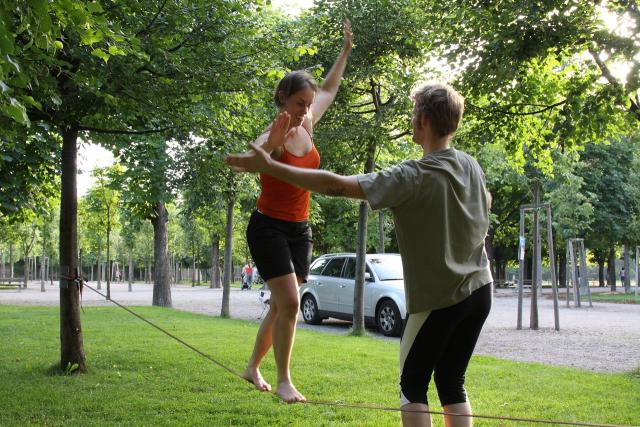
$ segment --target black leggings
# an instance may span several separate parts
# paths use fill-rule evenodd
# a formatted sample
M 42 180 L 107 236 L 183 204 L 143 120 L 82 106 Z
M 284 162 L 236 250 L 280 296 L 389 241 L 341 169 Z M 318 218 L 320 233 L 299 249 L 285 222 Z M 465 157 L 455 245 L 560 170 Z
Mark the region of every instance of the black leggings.
M 481 330 L 491 308 L 491 286 L 488 284 L 478 289 L 463 301 L 453 306 L 428 312 L 415 313 L 408 316 L 401 340 L 400 361 L 400 377 L 401 405 L 412 403 L 428 404 L 427 393 L 430 380 L 433 374 L 440 401 L 443 406 L 468 401 L 464 385 L 466 370 Z

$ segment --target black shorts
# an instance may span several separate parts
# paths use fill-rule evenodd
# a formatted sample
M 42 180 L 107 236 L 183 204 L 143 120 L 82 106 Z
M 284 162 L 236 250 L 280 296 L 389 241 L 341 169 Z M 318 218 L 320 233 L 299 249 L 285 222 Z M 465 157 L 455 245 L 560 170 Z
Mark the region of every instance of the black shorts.
M 250 218 L 246 233 L 247 240 L 251 254 L 260 275 L 265 281 L 292 273 L 306 281 L 309 271 L 309 267 L 311 260 L 313 243 L 311 229 L 307 221 L 295 222 L 276 219 L 263 214 L 255 210 Z
M 446 308 L 411 314 L 407 318 L 401 341 L 400 358 L 400 372 L 401 406 L 410 403 L 419 403 L 428 404 L 427 395 L 430 380 L 433 374 L 441 405 L 445 406 L 468 401 L 464 387 L 465 373 L 481 330 L 490 310 L 492 296 L 490 283 L 476 290 L 462 302 Z

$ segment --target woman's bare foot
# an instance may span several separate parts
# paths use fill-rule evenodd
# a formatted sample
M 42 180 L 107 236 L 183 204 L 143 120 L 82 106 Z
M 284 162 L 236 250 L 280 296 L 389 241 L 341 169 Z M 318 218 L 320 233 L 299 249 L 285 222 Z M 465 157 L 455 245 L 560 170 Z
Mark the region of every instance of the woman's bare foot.
M 279 383 L 277 388 L 276 393 L 282 400 L 288 403 L 304 402 L 306 399 L 295 387 L 292 383 L 287 381 L 288 382 Z
M 261 391 L 271 391 L 271 385 L 265 381 L 260 372 L 257 368 L 255 369 L 248 367 L 243 374 L 242 377 L 248 381 L 254 384 L 257 389 Z

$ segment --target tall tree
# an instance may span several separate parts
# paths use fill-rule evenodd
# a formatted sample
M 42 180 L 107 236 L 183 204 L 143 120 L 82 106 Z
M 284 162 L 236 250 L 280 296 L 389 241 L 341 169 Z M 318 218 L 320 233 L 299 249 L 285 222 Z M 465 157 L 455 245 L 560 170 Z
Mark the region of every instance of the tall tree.
M 625 190 L 629 187 L 630 171 L 633 163 L 635 147 L 628 139 L 624 138 L 619 141 L 613 141 L 607 144 L 589 144 L 581 156 L 582 160 L 586 165 L 581 175 L 585 182 L 587 190 L 594 194 L 593 206 L 594 210 L 594 217 L 590 232 L 586 234 L 587 246 L 598 251 L 606 256 L 608 263 L 608 282 L 612 291 L 616 291 L 615 257 L 617 245 L 625 239 L 626 231 L 633 205 L 628 197 L 629 193 Z
M 419 34 L 413 2 L 406 0 L 391 2 L 380 0 L 355 3 L 348 1 L 317 1 L 308 20 L 307 27 L 317 34 L 340 34 L 336 31 L 345 16 L 351 20 L 354 31 L 355 48 L 350 57 L 349 64 L 343 85 L 333 108 L 329 110 L 316 135 L 318 141 L 331 141 L 331 145 L 348 144 L 357 155 L 349 158 L 358 160 L 350 167 L 367 173 L 376 169 L 375 159 L 378 153 L 394 143 L 397 138 L 408 133 L 402 130 L 407 128 L 411 109 L 408 97 L 409 89 L 414 82 L 407 69 L 415 65 L 420 52 L 416 43 Z M 354 314 L 353 335 L 364 334 L 364 284 L 365 260 L 368 238 L 368 204 L 362 201 L 359 207 L 356 272 L 354 292 Z M 328 46 L 320 48 L 318 52 L 334 52 L 340 40 L 336 37 L 322 42 Z M 330 149 L 318 142 L 323 154 Z M 329 64 L 328 58 L 319 57 L 323 64 Z M 326 138 L 341 133 L 339 138 Z
M 556 0 L 544 2 L 515 1 L 507 2 L 480 2 L 469 0 L 448 3 L 425 0 L 425 22 L 438 22 L 437 30 L 429 35 L 436 56 L 447 59 L 454 75 L 468 102 L 468 114 L 481 119 L 472 136 L 476 144 L 493 139 L 505 145 L 513 155 L 513 159 L 522 161 L 526 146 L 543 165 L 551 165 L 549 154 L 555 147 L 573 148 L 581 147 L 589 142 L 615 136 L 639 125 L 640 117 L 637 113 L 639 76 L 637 21 L 638 9 L 635 2 L 618 1 Z M 624 63 L 630 68 L 625 81 L 612 75 L 611 68 Z M 618 25 L 608 26 L 604 21 L 610 17 L 621 20 Z

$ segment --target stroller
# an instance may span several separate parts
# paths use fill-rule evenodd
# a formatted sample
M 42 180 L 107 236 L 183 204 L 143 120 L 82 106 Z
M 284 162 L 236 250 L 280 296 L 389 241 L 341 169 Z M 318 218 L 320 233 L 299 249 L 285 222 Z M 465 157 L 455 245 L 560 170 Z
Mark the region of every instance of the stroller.
M 270 303 L 270 290 L 267 284 L 263 283 L 262 287 L 259 289 L 258 296 L 259 301 L 263 304 L 263 310 L 262 312 L 258 318 L 260 320 L 263 316 L 265 312 L 269 307 Z

